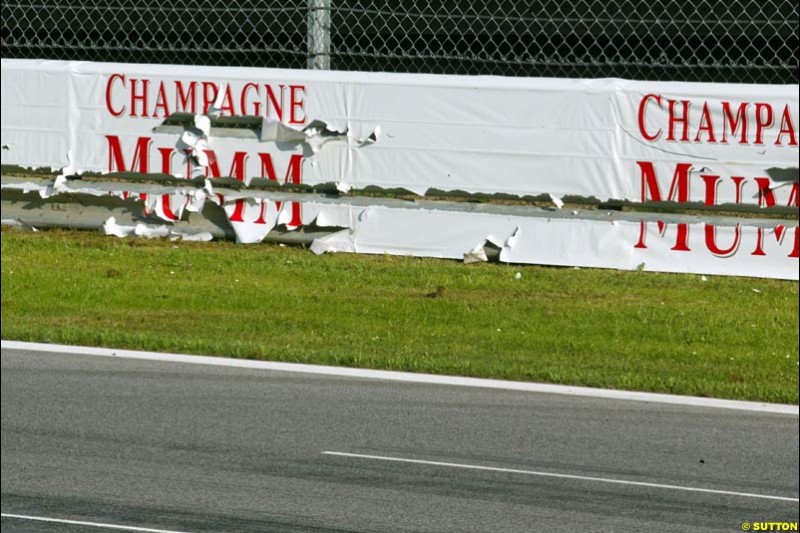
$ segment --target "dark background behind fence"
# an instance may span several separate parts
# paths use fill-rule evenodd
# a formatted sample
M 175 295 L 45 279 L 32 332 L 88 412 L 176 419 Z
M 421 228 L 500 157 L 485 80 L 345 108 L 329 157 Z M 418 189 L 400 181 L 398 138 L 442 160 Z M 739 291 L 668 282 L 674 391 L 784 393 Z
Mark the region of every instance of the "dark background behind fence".
M 165 0 L 14 0 L 2 2 L 2 58 L 50 59 L 297 68 L 327 68 L 342 70 L 563 77 L 613 77 L 648 80 L 797 84 L 798 80 L 798 0 L 703 0 L 697 1 L 645 0 L 460 0 L 290 0 L 283 2 L 247 0 L 196 0 L 176 3 Z

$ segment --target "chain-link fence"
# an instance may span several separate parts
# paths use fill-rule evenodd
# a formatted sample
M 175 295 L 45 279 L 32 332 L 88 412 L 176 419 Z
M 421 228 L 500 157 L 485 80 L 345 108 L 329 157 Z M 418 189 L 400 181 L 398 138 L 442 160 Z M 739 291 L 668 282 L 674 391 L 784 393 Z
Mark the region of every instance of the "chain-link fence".
M 191 0 L 180 2 L 150 0 L 6 0 L 1 6 L 2 57 L 305 68 L 327 68 L 342 70 L 573 77 L 619 77 L 633 79 L 768 83 L 798 83 L 798 0 L 442 0 L 287 0 L 283 2 L 251 0 Z

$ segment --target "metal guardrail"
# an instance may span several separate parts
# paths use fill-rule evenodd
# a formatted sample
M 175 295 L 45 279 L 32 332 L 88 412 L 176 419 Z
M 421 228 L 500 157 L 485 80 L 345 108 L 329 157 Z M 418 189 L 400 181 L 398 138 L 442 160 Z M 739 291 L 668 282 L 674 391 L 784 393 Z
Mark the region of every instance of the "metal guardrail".
M 664 203 L 634 204 L 619 202 L 589 203 L 573 197 L 562 210 L 545 201 L 519 201 L 493 200 L 475 195 L 419 198 L 378 193 L 363 195 L 337 195 L 333 185 L 312 190 L 287 187 L 259 187 L 255 180 L 251 187 L 244 187 L 234 179 L 215 179 L 215 192 L 224 195 L 238 193 L 279 202 L 311 202 L 332 205 L 350 205 L 356 207 L 379 206 L 393 208 L 454 211 L 513 216 L 619 221 L 659 220 L 669 223 L 702 221 L 720 226 L 741 224 L 743 220 L 755 227 L 772 227 L 777 224 L 797 225 L 798 213 L 796 208 L 777 206 L 766 210 L 752 205 L 722 206 Z M 202 188 L 202 183 L 167 176 L 147 175 L 142 179 L 135 179 L 134 174 L 111 181 L 106 177 L 69 180 L 69 193 L 56 193 L 44 199 L 37 190 L 25 191 L 8 185 L 26 183 L 44 188 L 53 184 L 53 178 L 29 173 L 18 176 L 3 174 L 2 179 L 2 219 L 15 219 L 35 227 L 67 227 L 79 229 L 99 229 L 110 215 L 130 223 L 143 222 L 163 225 L 163 220 L 145 212 L 143 203 L 112 196 L 111 192 L 124 190 L 134 194 L 143 192 L 156 195 Z M 209 232 L 216 238 L 233 239 L 234 235 L 224 211 L 210 202 L 201 213 L 189 213 L 186 220 L 171 223 L 180 228 Z M 322 235 L 337 231 L 342 228 L 318 228 L 305 226 L 300 231 L 279 229 L 272 241 L 305 244 Z
M 347 196 L 250 188 L 227 189 L 215 179 L 202 185 L 184 180 L 183 184 L 67 179 L 63 175 L 54 180 L 2 176 L 2 225 L 27 229 L 55 227 L 104 231 L 107 235 L 169 238 L 173 240 L 235 239 L 244 243 L 270 242 L 305 246 L 315 253 L 336 252 L 375 253 L 463 259 L 464 263 L 491 261 L 510 263 L 595 267 L 797 279 L 797 211 L 785 218 L 716 213 L 670 213 L 600 209 L 596 206 L 568 206 L 554 200 L 550 207 L 422 199 L 411 201 L 385 197 Z M 661 232 L 662 240 L 652 232 L 672 227 L 674 241 Z M 420 228 L 439 228 L 420 240 Z M 699 261 L 686 256 L 686 252 L 698 253 Z M 726 244 L 722 248 L 716 238 L 718 231 Z M 710 251 L 717 259 L 702 259 Z M 731 263 L 726 259 L 732 252 L 736 259 Z M 690 227 L 694 237 L 689 248 Z

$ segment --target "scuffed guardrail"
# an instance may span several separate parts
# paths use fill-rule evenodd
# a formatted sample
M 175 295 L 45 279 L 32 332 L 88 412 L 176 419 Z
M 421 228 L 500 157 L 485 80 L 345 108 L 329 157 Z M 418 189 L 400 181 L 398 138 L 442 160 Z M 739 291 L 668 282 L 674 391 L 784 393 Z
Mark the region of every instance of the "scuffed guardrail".
M 599 209 L 594 206 L 535 206 L 365 197 L 213 187 L 210 196 L 205 180 L 192 187 L 122 182 L 2 177 L 2 222 L 33 227 L 67 227 L 101 230 L 117 236 L 167 237 L 186 240 L 232 238 L 247 242 L 276 242 L 307 245 L 315 253 L 334 252 L 383 253 L 459 259 L 468 262 L 493 260 L 501 262 L 755 276 L 797 279 L 797 220 L 789 218 L 749 218 L 716 214 L 675 214 Z M 725 257 L 727 261 L 699 263 L 674 261 L 673 256 L 688 253 Z M 769 271 L 759 270 L 769 258 Z M 732 253 L 730 242 L 743 249 Z M 660 238 L 659 227 L 669 238 Z

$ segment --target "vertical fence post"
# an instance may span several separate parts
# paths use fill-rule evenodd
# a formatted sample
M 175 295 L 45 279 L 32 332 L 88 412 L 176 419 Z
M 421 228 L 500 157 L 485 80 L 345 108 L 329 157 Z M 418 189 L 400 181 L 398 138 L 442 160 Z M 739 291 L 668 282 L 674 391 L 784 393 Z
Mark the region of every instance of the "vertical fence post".
M 307 33 L 308 58 L 307 63 L 307 69 L 327 70 L 330 69 L 330 40 L 331 0 L 308 0 Z

